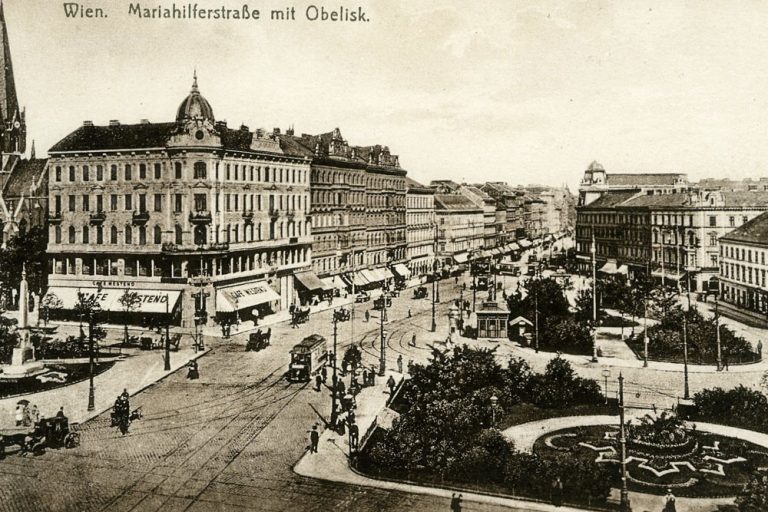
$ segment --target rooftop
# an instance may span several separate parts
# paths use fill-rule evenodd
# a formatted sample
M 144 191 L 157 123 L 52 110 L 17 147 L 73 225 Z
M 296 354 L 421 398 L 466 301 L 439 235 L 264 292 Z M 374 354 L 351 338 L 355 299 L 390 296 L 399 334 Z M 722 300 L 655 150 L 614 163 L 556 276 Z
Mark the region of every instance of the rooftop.
M 754 218 L 746 223 L 723 236 L 719 239 L 725 241 L 746 242 L 764 245 L 768 245 L 768 211 Z

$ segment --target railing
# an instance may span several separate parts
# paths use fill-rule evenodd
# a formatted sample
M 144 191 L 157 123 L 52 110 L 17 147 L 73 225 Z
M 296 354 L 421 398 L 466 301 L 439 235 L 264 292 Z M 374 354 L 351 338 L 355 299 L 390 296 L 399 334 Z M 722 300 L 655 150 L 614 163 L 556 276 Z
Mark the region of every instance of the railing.
M 100 224 L 104 222 L 106 218 L 106 214 L 102 211 L 99 211 L 94 213 L 90 214 L 90 223 L 93 224 Z
M 254 212 L 249 210 L 250 211 L 243 211 L 242 216 L 246 224 L 252 224 L 254 215 Z
M 225 242 L 223 243 L 216 243 L 197 245 L 178 245 L 170 242 L 162 243 L 161 251 L 165 253 L 189 253 L 212 252 L 216 252 L 227 251 L 229 248 L 229 244 Z
M 277 219 L 279 216 L 279 210 L 278 210 L 274 208 L 270 208 L 268 212 L 270 218 L 275 219 Z
M 56 212 L 53 212 L 49 214 L 48 219 L 49 223 L 56 224 L 56 223 L 60 223 L 62 219 L 62 216 L 60 211 Z
M 144 224 L 148 221 L 150 216 L 148 211 L 142 211 L 138 212 L 134 211 L 132 217 L 133 224 Z
M 196 211 L 190 212 L 189 218 L 190 222 L 197 223 L 208 223 L 212 222 L 212 215 L 210 211 L 206 210 L 200 210 Z

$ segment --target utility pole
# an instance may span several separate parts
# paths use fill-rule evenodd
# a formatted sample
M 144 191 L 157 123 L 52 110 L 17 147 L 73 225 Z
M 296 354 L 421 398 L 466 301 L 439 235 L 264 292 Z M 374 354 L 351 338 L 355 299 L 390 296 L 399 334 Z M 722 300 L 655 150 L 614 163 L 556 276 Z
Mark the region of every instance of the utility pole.
M 593 293 L 593 347 L 592 362 L 598 362 L 597 355 L 597 305 L 596 282 L 596 250 L 594 233 L 593 231 L 592 236 L 591 254 L 592 260 L 592 271 Z
M 166 314 L 165 337 L 165 354 L 164 371 L 171 371 L 170 356 L 170 350 L 169 327 L 170 322 L 169 303 L 169 294 L 166 294 Z
M 621 478 L 622 484 L 620 494 L 620 512 L 631 512 L 631 508 L 629 498 L 627 484 L 626 451 L 625 413 L 623 384 L 624 378 L 620 372 L 619 379 L 619 394 L 620 416 L 620 429 L 621 467 Z
M 648 297 L 644 296 L 644 317 L 643 322 L 644 330 L 643 334 L 644 342 L 644 360 L 643 367 L 648 367 L 648 349 L 649 339 L 647 333 L 647 298 Z
M 387 296 L 386 292 L 381 295 L 382 306 L 382 310 L 380 316 L 380 366 L 378 374 L 380 376 L 385 376 L 386 370 L 386 344 L 384 326 L 384 318 L 386 314 L 386 302 Z
M 332 322 L 333 322 L 333 349 L 332 388 L 332 403 L 330 423 L 331 427 L 335 429 L 337 417 L 337 382 L 338 384 L 337 375 L 337 324 L 338 320 L 334 310 Z
M 716 294 L 715 299 L 715 318 L 716 330 L 717 352 L 717 371 L 722 371 L 722 359 L 721 342 L 719 324 L 719 314 L 718 301 L 718 297 Z
M 687 319 L 688 311 L 685 311 L 683 315 L 683 332 L 684 364 L 684 400 L 690 400 L 689 386 L 688 365 L 687 342 Z
M 538 301 L 538 285 L 536 285 L 535 292 L 535 352 L 538 353 L 539 351 L 539 320 Z

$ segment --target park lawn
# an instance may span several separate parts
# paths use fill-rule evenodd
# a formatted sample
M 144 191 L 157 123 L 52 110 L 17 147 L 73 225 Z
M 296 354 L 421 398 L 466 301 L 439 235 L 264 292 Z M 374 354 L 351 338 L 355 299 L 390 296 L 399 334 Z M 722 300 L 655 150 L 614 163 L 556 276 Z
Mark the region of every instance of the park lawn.
M 0 398 L 39 392 L 70 385 L 83 381 L 89 377 L 89 363 L 74 363 L 72 364 L 66 364 L 46 365 L 47 368 L 54 371 L 66 373 L 68 377 L 67 381 L 63 383 L 55 382 L 41 382 L 35 378 L 27 378 L 14 382 L 4 382 L 0 383 Z M 94 375 L 97 375 L 111 368 L 115 363 L 109 362 L 94 363 Z

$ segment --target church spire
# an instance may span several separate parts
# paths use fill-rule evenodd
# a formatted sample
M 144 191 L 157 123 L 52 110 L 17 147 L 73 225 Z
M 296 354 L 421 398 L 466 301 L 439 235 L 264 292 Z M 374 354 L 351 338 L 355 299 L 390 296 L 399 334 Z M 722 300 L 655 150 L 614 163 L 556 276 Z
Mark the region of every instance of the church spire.
M 3 135 L 1 148 L 4 153 L 24 153 L 26 146 L 26 131 L 25 120 L 19 107 L 12 64 L 8 34 L 2 1 L 0 1 L 0 41 L 2 45 L 0 52 L 0 121 L 3 127 Z
M 196 67 L 195 69 L 194 67 L 193 76 L 193 83 L 192 87 L 191 92 L 199 92 L 197 81 Z

